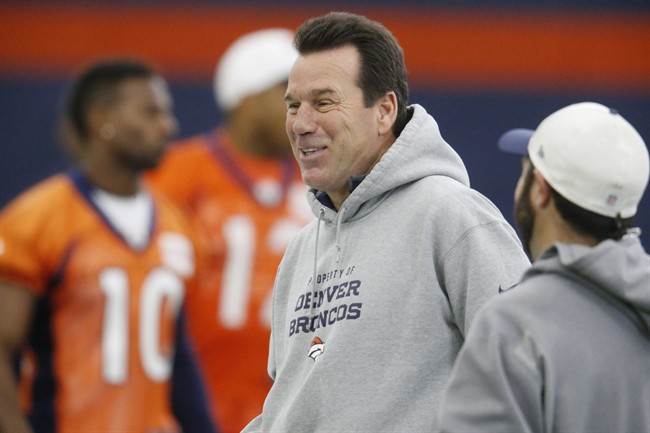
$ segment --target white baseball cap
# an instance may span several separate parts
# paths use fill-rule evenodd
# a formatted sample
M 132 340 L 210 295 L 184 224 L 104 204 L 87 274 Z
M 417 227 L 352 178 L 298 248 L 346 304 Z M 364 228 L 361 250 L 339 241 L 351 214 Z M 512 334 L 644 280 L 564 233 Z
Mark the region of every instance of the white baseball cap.
M 279 28 L 272 28 L 258 31 L 244 35 L 238 39 L 229 47 L 221 58 L 215 72 L 214 90 L 218 106 L 225 111 L 229 111 L 236 107 L 241 100 L 247 96 L 260 93 L 287 80 L 292 66 L 297 57 L 297 53 L 293 46 L 293 34 L 290 30 Z
M 648 150 L 642 138 L 633 126 L 614 110 L 597 103 L 583 102 L 564 107 L 545 118 L 535 130 L 517 129 L 508 131 L 499 139 L 498 147 L 505 152 L 529 156 L 533 164 L 556 191 L 568 200 L 578 206 L 603 216 L 627 218 L 634 216 L 649 180 L 650 175 Z

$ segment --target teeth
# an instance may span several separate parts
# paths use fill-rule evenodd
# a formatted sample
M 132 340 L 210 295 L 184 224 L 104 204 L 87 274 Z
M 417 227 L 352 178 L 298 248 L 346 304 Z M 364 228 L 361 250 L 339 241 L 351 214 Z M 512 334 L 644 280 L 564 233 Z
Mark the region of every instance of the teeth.
M 306 154 L 310 154 L 316 152 L 316 149 L 304 149 L 301 151 Z

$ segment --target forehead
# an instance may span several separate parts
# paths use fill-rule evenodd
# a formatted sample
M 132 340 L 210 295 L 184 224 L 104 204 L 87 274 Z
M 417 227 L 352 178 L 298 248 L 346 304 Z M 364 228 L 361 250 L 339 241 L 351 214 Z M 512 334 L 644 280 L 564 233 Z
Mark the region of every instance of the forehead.
M 360 67 L 359 54 L 355 47 L 350 45 L 299 56 L 295 62 L 289 76 L 287 91 L 287 95 L 294 97 L 302 97 L 315 92 L 330 91 L 341 91 L 348 87 L 357 85 Z
M 130 104 L 136 103 L 149 104 L 161 104 L 166 105 L 170 103 L 171 99 L 166 82 L 159 76 L 151 77 L 139 77 L 125 80 L 119 85 L 118 90 L 120 98 L 120 102 Z

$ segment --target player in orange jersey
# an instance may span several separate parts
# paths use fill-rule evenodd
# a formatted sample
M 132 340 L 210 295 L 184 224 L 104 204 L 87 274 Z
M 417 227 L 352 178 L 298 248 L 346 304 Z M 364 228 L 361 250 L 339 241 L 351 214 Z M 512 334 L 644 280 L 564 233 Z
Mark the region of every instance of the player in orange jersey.
M 198 371 L 184 329 L 184 294 L 194 286 L 202 260 L 194 229 L 176 205 L 141 186 L 141 171 L 156 166 L 177 126 L 172 112 L 171 99 L 164 80 L 147 66 L 135 61 L 111 60 L 94 64 L 75 81 L 66 104 L 65 117 L 79 167 L 45 180 L 16 198 L 0 214 L 0 432 L 78 432 L 201 433 L 214 431 Z M 24 358 L 19 372 L 31 377 L 25 392 L 29 406 L 21 412 L 14 366 L 22 348 L 31 355 Z
M 290 31 L 282 29 L 265 29 L 242 36 L 234 42 L 219 61 L 215 77 L 215 92 L 219 106 L 226 116 L 225 125 L 204 135 L 193 137 L 174 145 L 150 178 L 154 185 L 189 208 L 208 235 L 211 255 L 211 276 L 201 287 L 197 297 L 188 300 L 190 331 L 194 338 L 212 401 L 213 412 L 221 428 L 227 433 L 239 432 L 260 411 L 271 384 L 266 368 L 270 330 L 270 298 L 276 271 L 288 242 L 311 217 L 305 198 L 306 193 L 284 127 L 286 112 L 284 93 L 290 68 L 296 56 Z

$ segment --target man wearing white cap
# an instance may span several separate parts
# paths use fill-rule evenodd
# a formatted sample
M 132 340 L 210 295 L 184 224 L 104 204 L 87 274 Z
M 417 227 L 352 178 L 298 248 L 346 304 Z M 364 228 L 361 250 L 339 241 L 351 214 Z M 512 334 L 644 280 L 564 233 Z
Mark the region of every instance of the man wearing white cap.
M 512 130 L 502 136 L 499 142 L 500 149 L 524 156 L 522 173 L 515 192 L 515 216 L 528 252 L 535 261 L 518 286 L 485 304 L 477 316 L 457 360 L 442 403 L 441 424 L 443 432 L 477 431 L 520 432 L 650 432 L 650 260 L 632 223 L 649 178 L 649 152 L 638 132 L 617 112 L 599 104 L 586 102 L 568 106 L 548 116 L 535 131 Z
M 214 89 L 218 105 L 225 115 L 225 124 L 204 135 L 193 137 L 172 147 L 160 167 L 150 175 L 150 181 L 188 208 L 194 215 L 209 244 L 211 273 L 198 296 L 188 298 L 188 319 L 213 405 L 213 413 L 224 433 L 239 432 L 249 420 L 259 413 L 271 383 L 266 371 L 270 325 L 270 299 L 276 270 L 289 240 L 311 217 L 305 198 L 306 192 L 284 127 L 286 116 L 284 94 L 290 69 L 297 55 L 292 45 L 292 31 L 274 28 L 257 31 L 240 37 L 225 52 L 216 68 Z

